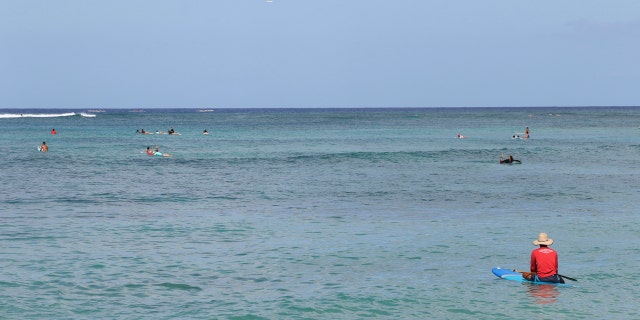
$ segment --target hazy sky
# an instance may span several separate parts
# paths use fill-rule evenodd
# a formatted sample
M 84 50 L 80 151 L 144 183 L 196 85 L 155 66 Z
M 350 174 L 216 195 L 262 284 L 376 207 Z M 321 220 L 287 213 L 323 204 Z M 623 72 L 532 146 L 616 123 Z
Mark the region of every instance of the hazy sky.
M 492 106 L 640 106 L 640 0 L 459 0 L 272 0 L 121 0 L 0 0 L 0 108 L 142 108 L 165 107 L 206 108 L 259 107 L 469 107 Z

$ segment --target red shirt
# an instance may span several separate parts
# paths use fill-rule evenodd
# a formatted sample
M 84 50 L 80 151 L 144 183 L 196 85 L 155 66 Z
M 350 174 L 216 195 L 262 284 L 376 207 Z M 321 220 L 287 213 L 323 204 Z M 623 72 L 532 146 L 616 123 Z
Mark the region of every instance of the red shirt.
M 556 251 L 548 247 L 540 247 L 532 251 L 531 256 L 531 272 L 537 272 L 538 277 L 542 278 L 551 276 L 557 274 L 558 266 L 558 259 Z

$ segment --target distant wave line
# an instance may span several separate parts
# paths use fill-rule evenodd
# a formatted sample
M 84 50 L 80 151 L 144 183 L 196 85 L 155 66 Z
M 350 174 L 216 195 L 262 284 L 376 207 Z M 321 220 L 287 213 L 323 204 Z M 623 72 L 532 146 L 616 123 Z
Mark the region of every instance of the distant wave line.
M 82 112 L 80 113 L 70 112 L 65 113 L 10 113 L 0 114 L 0 119 L 23 118 L 44 118 L 63 117 L 67 117 L 79 115 L 83 117 L 96 117 L 96 115 Z

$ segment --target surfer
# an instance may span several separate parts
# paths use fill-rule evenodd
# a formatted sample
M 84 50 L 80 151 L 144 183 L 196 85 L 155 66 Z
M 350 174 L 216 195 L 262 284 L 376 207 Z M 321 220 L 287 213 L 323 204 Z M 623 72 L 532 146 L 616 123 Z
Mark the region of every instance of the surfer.
M 504 154 L 501 154 L 499 162 L 502 164 L 520 163 L 522 161 L 515 159 L 514 159 L 512 155 L 509 155 L 505 160 L 504 158 Z
M 163 153 L 159 152 L 158 146 L 157 148 L 156 146 L 154 155 L 156 156 L 171 157 L 171 155 L 167 153 Z
M 168 134 L 174 134 L 175 132 L 173 128 L 171 127 L 168 132 Z
M 43 141 L 42 144 L 39 149 L 40 149 L 41 152 L 48 152 L 48 145 L 47 147 L 46 142 Z
M 523 277 L 531 281 L 541 282 L 564 283 L 564 281 L 562 277 L 558 275 L 558 258 L 557 253 L 554 249 L 547 247 L 554 243 L 554 240 L 548 237 L 547 233 L 540 233 L 537 240 L 532 241 L 534 245 L 539 246 L 539 248 L 533 250 L 531 254 L 530 267 L 531 273 L 523 273 Z

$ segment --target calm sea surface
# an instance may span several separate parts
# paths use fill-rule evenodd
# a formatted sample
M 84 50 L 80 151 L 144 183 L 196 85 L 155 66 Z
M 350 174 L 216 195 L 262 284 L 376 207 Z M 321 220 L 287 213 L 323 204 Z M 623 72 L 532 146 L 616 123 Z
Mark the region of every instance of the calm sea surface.
M 640 108 L 520 108 L 428 109 L 220 109 L 204 113 L 194 109 L 102 110 L 0 110 L 0 180 L 3 186 L 0 195 L 0 319 L 449 319 L 639 319 L 640 221 Z M 560 273 L 580 279 L 569 287 L 533 285 L 501 280 L 491 274 L 491 267 L 527 269 L 532 242 L 539 232 L 549 233 L 560 256 Z M 497 160 L 502 153 L 523 161 L 521 165 L 500 165 Z M 143 151 L 150 145 L 172 157 L 149 156 Z M 531 139 L 512 139 L 530 127 Z M 47 154 L 36 149 L 44 141 L 50 146 Z M 179 135 L 161 134 L 173 127 Z M 155 134 L 135 134 L 140 128 Z

